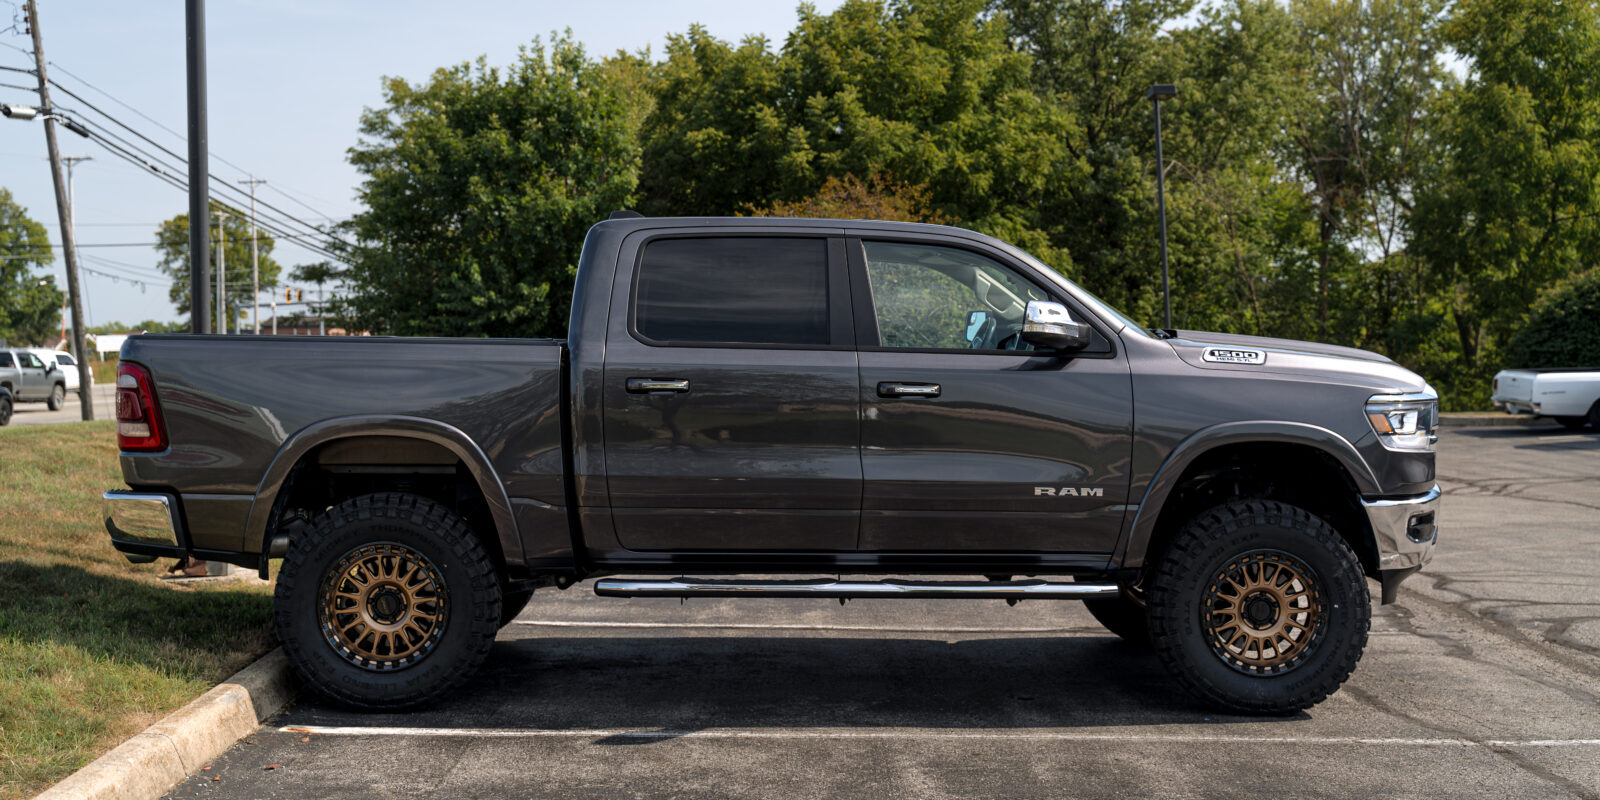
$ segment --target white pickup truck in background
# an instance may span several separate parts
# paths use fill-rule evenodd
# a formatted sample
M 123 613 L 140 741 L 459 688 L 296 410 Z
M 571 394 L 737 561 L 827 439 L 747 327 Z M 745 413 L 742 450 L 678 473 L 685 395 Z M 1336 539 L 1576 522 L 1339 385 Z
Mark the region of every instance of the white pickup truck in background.
M 1551 417 L 1567 428 L 1577 430 L 1587 424 L 1600 431 L 1600 367 L 1559 368 L 1502 370 L 1493 379 L 1492 400 L 1495 407 L 1512 414 L 1530 414 Z

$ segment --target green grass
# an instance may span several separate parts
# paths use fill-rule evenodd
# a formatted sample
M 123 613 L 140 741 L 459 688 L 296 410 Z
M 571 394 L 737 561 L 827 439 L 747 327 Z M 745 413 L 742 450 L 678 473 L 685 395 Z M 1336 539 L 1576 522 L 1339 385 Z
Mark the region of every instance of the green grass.
M 71 773 L 244 666 L 276 644 L 270 626 L 270 590 L 260 586 L 175 587 L 158 579 L 170 561 L 133 566 L 112 548 L 100 520 L 100 493 L 122 485 L 111 421 L 0 428 L 0 799 L 29 796 Z

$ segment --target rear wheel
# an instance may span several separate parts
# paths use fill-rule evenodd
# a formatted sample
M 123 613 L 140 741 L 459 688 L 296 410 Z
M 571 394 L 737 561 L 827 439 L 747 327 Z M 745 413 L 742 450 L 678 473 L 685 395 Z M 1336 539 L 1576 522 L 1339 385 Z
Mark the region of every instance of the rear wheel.
M 1600 431 L 1600 401 L 1596 401 L 1592 406 L 1588 414 L 1588 421 L 1591 427 L 1596 431 Z
M 308 685 L 337 702 L 360 709 L 400 709 L 433 701 L 470 677 L 489 652 L 501 617 L 501 597 L 494 564 L 464 519 L 443 506 L 415 495 L 386 493 L 363 496 L 339 504 L 314 520 L 294 541 L 277 582 L 274 621 L 288 658 Z
M 1323 700 L 1348 678 L 1363 653 L 1370 624 L 1370 600 L 1363 573 L 1352 549 L 1328 523 L 1302 509 L 1279 501 L 1237 501 L 1201 513 L 1178 534 L 1157 563 L 1149 596 L 1151 639 L 1156 653 L 1179 682 L 1217 708 L 1237 713 L 1284 714 L 1305 709 Z
M 0 427 L 9 424 L 13 415 L 13 404 L 10 396 L 0 396 Z
M 48 409 L 53 411 L 59 410 L 63 407 L 65 398 L 65 389 L 64 384 L 58 383 L 53 386 L 53 388 L 47 400 Z

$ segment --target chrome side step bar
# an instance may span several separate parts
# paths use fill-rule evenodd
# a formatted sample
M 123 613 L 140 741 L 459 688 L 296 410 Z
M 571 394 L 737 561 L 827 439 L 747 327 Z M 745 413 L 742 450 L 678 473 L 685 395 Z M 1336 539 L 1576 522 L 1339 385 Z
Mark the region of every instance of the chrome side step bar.
M 670 579 L 599 579 L 594 586 L 595 595 L 611 597 L 733 597 L 814 598 L 913 598 L 1078 599 L 1116 597 L 1120 591 L 1115 583 L 1051 583 L 1041 580 L 993 581 L 922 581 L 888 580 L 872 582 L 841 581 L 832 579 L 782 580 L 718 580 L 681 577 Z

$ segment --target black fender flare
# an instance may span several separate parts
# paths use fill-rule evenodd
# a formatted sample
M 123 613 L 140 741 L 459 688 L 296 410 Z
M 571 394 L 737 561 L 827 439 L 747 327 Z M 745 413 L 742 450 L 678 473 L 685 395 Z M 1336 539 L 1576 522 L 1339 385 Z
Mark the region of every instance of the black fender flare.
M 473 476 L 489 507 L 500 547 L 508 566 L 521 566 L 524 562 L 523 551 L 511 504 L 498 474 L 483 451 L 466 433 L 449 424 L 426 418 L 398 415 L 353 415 L 322 420 L 296 432 L 281 445 L 258 486 L 247 520 L 245 542 L 258 542 L 263 565 L 269 556 L 270 541 L 267 533 L 279 511 L 279 495 L 293 468 L 311 450 L 326 443 L 342 439 L 382 436 L 420 439 L 442 446 L 461 459 Z
M 1131 568 L 1142 567 L 1159 518 L 1169 496 L 1186 470 L 1195 460 L 1218 447 L 1247 443 L 1279 443 L 1309 446 L 1326 454 L 1340 464 L 1362 494 L 1375 494 L 1380 492 L 1378 479 L 1358 450 L 1346 438 L 1331 430 L 1306 423 L 1283 421 L 1237 421 L 1212 425 L 1192 433 L 1170 451 L 1150 481 L 1124 537 L 1119 560 L 1121 566 Z

